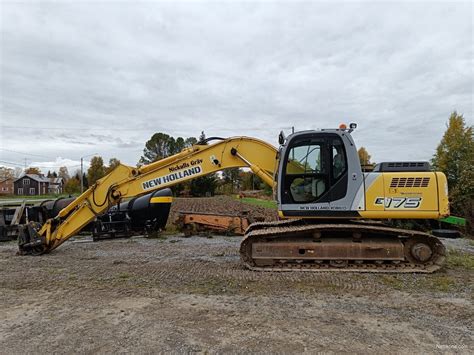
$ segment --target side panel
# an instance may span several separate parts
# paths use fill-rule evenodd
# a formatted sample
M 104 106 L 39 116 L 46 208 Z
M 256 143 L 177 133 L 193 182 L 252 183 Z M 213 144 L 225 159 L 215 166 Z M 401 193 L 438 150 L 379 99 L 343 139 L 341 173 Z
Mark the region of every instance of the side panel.
M 382 173 L 376 173 L 373 172 L 365 174 L 365 187 L 366 191 L 365 196 L 365 201 L 366 211 L 384 211 L 384 204 L 377 203 L 377 199 L 381 197 L 384 198 L 385 195 L 384 178 Z
M 449 214 L 449 207 L 447 197 L 447 186 L 444 174 L 431 172 L 400 172 L 386 173 L 372 173 L 366 174 L 366 211 L 360 213 L 363 218 L 367 218 L 382 219 L 386 218 L 403 219 L 436 219 Z M 372 183 L 369 183 L 369 179 L 373 179 Z

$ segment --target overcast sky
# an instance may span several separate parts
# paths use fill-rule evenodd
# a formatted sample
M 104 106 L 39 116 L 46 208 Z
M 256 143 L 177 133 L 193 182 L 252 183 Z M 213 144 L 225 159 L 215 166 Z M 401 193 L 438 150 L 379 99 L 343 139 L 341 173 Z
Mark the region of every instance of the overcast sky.
M 69 163 L 71 172 L 76 170 L 80 156 L 98 153 L 107 160 L 113 156 L 134 166 L 140 158 L 145 142 L 156 132 L 164 132 L 174 136 L 198 136 L 203 129 L 208 136 L 247 135 L 257 137 L 276 145 L 279 131 L 300 130 L 337 127 L 341 122 L 357 122 L 359 127 L 353 135 L 358 146 L 365 146 L 375 161 L 430 159 L 445 130 L 448 117 L 453 110 L 463 113 L 468 123 L 473 125 L 473 6 L 471 2 L 406 2 L 394 3 L 348 2 L 228 2 L 224 3 L 188 2 L 47 2 L 9 2 L 1 1 L 1 92 L 0 165 L 5 162 L 42 166 L 47 169 L 57 164 Z

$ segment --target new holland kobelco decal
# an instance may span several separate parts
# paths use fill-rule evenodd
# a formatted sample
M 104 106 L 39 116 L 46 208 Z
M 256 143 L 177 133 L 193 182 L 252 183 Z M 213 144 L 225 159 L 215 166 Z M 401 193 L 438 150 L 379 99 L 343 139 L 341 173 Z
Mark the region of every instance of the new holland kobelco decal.
M 146 190 L 152 189 L 160 186 L 161 185 L 180 180 L 192 176 L 200 174 L 203 170 L 201 164 L 203 159 L 197 159 L 189 162 L 185 162 L 181 164 L 175 166 L 169 167 L 170 173 L 166 175 L 149 180 L 142 183 L 143 189 Z
M 408 208 L 418 208 L 420 205 L 422 198 L 420 197 L 411 197 L 407 198 L 403 197 L 392 197 L 394 198 L 386 197 L 388 198 L 381 197 L 377 197 L 375 200 L 375 205 L 384 205 L 385 208 L 401 208 L 399 209 Z

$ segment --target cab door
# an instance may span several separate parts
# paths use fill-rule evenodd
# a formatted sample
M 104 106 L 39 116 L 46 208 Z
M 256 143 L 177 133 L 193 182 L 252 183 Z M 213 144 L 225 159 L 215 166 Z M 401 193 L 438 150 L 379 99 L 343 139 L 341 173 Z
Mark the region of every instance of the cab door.
M 284 169 L 283 183 L 281 184 L 282 194 L 282 203 L 290 205 L 302 211 L 320 209 L 325 210 L 329 209 L 329 199 L 325 197 L 329 190 L 330 185 L 329 156 L 326 138 L 312 137 L 303 137 L 291 143 L 291 148 L 287 150 L 285 158 L 286 162 Z
M 359 188 L 362 184 L 362 177 L 357 157 L 351 156 L 357 154 L 350 138 L 345 137 L 344 133 L 303 132 L 289 138 L 288 144 L 281 152 L 281 160 L 279 172 L 279 209 L 284 217 L 298 216 L 317 217 L 338 217 L 342 218 L 355 216 L 352 205 Z

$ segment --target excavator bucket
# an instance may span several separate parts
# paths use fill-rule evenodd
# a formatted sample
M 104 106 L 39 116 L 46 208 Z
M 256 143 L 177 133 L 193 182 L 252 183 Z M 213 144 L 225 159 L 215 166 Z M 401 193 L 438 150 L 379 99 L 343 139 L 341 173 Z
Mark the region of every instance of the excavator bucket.
M 18 244 L 19 248 L 18 255 L 39 255 L 45 253 L 45 247 L 44 249 L 45 242 L 44 237 L 39 236 L 38 232 L 41 227 L 40 223 L 34 222 L 30 222 L 27 224 L 18 226 Z

